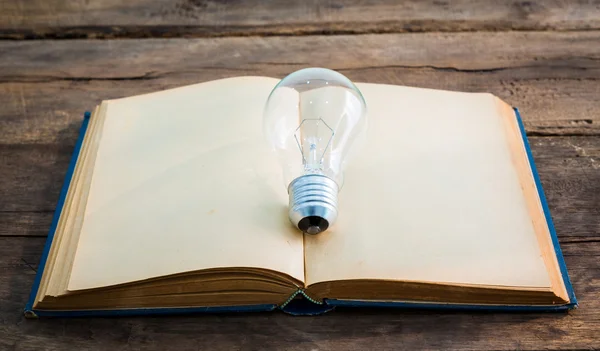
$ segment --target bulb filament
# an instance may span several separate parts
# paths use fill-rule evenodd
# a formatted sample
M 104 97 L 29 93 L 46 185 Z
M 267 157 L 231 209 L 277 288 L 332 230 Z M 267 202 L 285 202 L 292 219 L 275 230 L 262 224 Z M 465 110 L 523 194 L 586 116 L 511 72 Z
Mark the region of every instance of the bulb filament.
M 302 156 L 305 174 L 322 174 L 323 172 L 325 158 L 330 149 L 331 142 L 335 133 L 331 127 L 321 118 L 312 119 L 308 118 L 301 122 L 294 135 L 300 152 Z

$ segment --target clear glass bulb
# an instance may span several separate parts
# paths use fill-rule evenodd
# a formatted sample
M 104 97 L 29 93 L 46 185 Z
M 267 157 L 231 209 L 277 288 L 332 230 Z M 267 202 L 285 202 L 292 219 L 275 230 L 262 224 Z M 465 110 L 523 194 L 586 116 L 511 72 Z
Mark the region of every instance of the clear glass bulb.
M 288 189 L 290 200 L 289 217 L 293 224 L 305 233 L 316 234 L 327 229 L 337 219 L 337 195 L 343 184 L 343 172 L 350 152 L 356 145 L 356 140 L 364 136 L 366 125 L 366 105 L 361 93 L 351 81 L 340 73 L 325 68 L 307 68 L 292 73 L 280 81 L 272 91 L 265 105 L 263 125 L 266 139 L 276 152 L 283 169 L 284 182 Z

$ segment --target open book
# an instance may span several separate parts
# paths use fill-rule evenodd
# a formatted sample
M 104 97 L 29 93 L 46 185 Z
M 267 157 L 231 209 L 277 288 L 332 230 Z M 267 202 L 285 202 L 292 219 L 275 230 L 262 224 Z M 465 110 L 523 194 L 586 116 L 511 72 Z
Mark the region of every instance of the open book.
M 127 311 L 158 313 L 168 311 L 265 310 L 293 305 L 300 298 L 325 310 L 337 305 L 462 306 L 497 308 L 566 309 L 577 305 L 517 112 L 499 99 L 486 93 L 463 93 L 367 83 L 357 83 L 367 102 L 369 118 L 369 140 L 345 173 L 345 183 L 339 195 L 339 216 L 336 224 L 318 236 L 303 235 L 288 222 L 287 191 L 278 165 L 262 136 L 262 113 L 266 98 L 279 80 L 265 77 L 235 77 L 143 95 L 102 102 L 86 120 L 27 310 L 28 315 L 67 315 L 71 312 L 117 313 Z

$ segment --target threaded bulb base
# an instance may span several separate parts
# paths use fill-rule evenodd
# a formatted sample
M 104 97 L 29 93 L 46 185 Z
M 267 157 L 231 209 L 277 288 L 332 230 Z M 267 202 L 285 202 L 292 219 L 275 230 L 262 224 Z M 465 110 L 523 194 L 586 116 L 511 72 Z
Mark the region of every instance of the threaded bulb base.
M 321 175 L 304 175 L 293 180 L 288 187 L 289 199 L 289 220 L 300 230 L 305 233 L 313 235 L 320 233 L 324 231 L 335 222 L 338 214 L 338 187 L 336 183 L 328 177 Z

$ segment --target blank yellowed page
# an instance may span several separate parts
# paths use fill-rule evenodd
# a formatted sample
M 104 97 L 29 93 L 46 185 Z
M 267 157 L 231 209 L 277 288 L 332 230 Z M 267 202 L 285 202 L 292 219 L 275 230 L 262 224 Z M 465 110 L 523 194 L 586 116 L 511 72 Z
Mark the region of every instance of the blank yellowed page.
M 540 250 L 516 170 L 512 163 L 504 128 L 492 95 L 460 93 L 370 84 L 358 84 L 367 102 L 370 128 L 368 143 L 345 173 L 345 184 L 340 194 L 339 216 L 335 225 L 321 235 L 305 237 L 306 283 L 311 284 L 326 281 L 352 279 L 381 279 L 462 284 L 476 284 L 523 287 L 550 287 L 550 280 Z
M 69 283 L 69 290 L 102 287 L 195 270 L 223 267 L 251 267 L 275 270 L 304 281 L 303 241 L 301 234 L 293 230 L 287 219 L 287 194 L 278 165 L 271 156 L 262 137 L 262 110 L 267 96 L 276 83 L 275 79 L 254 77 L 222 80 L 124 99 L 109 101 L 101 143 L 98 152 L 79 243 Z

